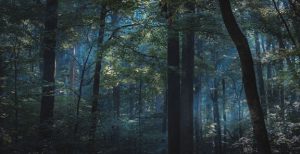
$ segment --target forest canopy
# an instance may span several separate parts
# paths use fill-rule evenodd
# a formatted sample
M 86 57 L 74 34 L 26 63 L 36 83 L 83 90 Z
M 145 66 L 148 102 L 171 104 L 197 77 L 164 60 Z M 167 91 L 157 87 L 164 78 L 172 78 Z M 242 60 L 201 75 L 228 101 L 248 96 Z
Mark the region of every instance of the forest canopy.
M 117 0 L 0 0 L 0 154 L 18 153 L 107 154 L 237 154 L 247 153 L 270 154 L 293 154 L 300 153 L 300 0 Z

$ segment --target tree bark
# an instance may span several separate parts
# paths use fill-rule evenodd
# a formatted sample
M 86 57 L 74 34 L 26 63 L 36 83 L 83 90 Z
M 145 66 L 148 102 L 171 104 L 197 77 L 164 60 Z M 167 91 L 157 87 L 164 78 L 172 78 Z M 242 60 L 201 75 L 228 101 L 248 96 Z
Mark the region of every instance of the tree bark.
M 114 118 L 114 122 L 112 126 L 113 138 L 113 143 L 116 148 L 114 152 L 115 154 L 119 154 L 120 152 L 119 136 L 120 132 L 120 101 L 120 85 L 117 85 L 113 87 L 113 96 Z
M 271 154 L 271 150 L 268 138 L 268 136 L 265 124 L 263 112 L 260 103 L 260 101 L 257 90 L 255 74 L 254 70 L 253 61 L 249 45 L 246 38 L 243 34 L 239 27 L 233 14 L 229 0 L 219 0 L 223 20 L 228 31 L 238 51 L 241 63 L 243 81 L 248 107 L 250 111 L 250 114 L 253 127 L 253 131 L 257 146 L 258 153 L 263 154 Z
M 167 105 L 168 111 L 168 153 L 171 154 L 179 154 L 180 152 L 180 85 L 179 64 L 179 36 L 178 32 L 174 27 L 172 17 L 168 18 L 168 27 L 167 54 L 168 76 L 168 83 L 167 87 L 168 91 L 167 97 L 168 101 L 168 107 Z
M 96 153 L 95 140 L 95 138 L 98 120 L 99 111 L 98 106 L 98 101 L 100 96 L 99 92 L 100 80 L 100 75 L 103 52 L 103 49 L 101 49 L 101 46 L 103 42 L 104 38 L 105 30 L 104 31 L 105 25 L 105 21 L 107 12 L 106 7 L 107 6 L 103 4 L 101 8 L 100 19 L 100 26 L 98 38 L 98 51 L 96 59 L 94 74 L 93 88 L 92 97 L 92 104 L 91 115 L 92 119 L 91 120 L 91 124 L 89 132 L 89 153 L 94 154 L 92 153 Z
M 190 28 L 184 32 L 183 44 L 182 59 L 182 68 L 181 75 L 182 73 L 181 84 L 181 92 L 180 113 L 180 148 L 180 154 L 192 154 L 193 152 L 193 92 L 194 70 L 194 33 L 192 29 Z M 186 3 L 185 6 L 188 10 L 189 11 L 185 12 L 190 14 L 194 13 L 194 4 L 192 3 Z
M 57 20 L 57 16 L 58 0 L 47 0 L 46 9 L 46 16 L 44 25 L 45 25 L 43 44 L 43 49 L 42 47 L 43 55 L 43 74 L 42 78 L 43 82 L 42 89 L 42 94 L 40 114 L 40 120 L 39 135 L 41 146 L 41 150 L 44 151 L 44 150 L 48 151 L 52 144 L 51 141 L 52 134 L 53 116 L 54 101 L 55 87 L 54 88 L 55 82 L 55 56 L 56 38 Z

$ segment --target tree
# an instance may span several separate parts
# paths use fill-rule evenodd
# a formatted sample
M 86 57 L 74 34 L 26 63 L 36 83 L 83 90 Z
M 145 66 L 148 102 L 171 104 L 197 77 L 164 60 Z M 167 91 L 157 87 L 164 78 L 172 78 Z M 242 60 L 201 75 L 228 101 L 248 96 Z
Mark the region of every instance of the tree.
M 246 38 L 243 34 L 238 25 L 232 12 L 231 5 L 229 0 L 219 0 L 219 4 L 221 9 L 221 13 L 223 18 L 224 23 L 232 40 L 233 40 L 238 51 L 241 63 L 243 82 L 248 106 L 250 113 L 251 118 L 253 127 L 253 131 L 257 144 L 257 149 L 259 153 L 264 154 L 270 154 L 271 152 L 270 146 L 269 142 L 266 128 L 264 120 L 264 117 L 260 103 L 260 101 L 257 90 L 255 74 L 254 70 L 253 61 L 249 45 Z
M 261 53 L 260 46 L 259 37 L 258 33 L 255 33 L 255 47 L 257 58 L 257 65 L 256 72 L 258 80 L 258 84 L 260 97 L 260 101 L 262 106 L 267 106 L 266 97 L 265 85 L 263 77 L 263 68 L 261 60 L 262 55 Z M 267 109 L 268 108 L 265 108 L 265 114 Z
M 82 91 L 84 83 L 84 81 L 87 69 L 88 61 L 90 57 L 92 51 L 92 47 L 90 47 L 90 48 L 87 55 L 84 60 L 81 72 L 80 73 L 79 85 L 78 90 L 76 108 L 76 119 L 74 129 L 74 135 L 75 139 L 78 131 L 79 123 L 80 104 L 82 97 Z M 76 66 L 72 66 L 70 70 L 71 72 L 71 77 L 74 78 L 75 78 L 75 72 L 74 67 Z M 73 65 L 75 58 L 74 56 L 71 62 L 71 65 Z M 72 82 L 71 83 L 72 85 Z
M 112 126 L 113 136 L 113 143 L 116 147 L 115 153 L 117 154 L 120 153 L 120 145 L 119 141 L 120 129 L 120 97 L 121 93 L 120 95 L 121 88 L 119 84 L 113 87 L 113 105 L 114 111 L 113 109 L 114 122 Z
M 189 154 L 193 153 L 193 96 L 194 66 L 194 33 L 192 28 L 191 28 L 184 30 L 183 44 L 182 59 L 182 66 L 181 75 L 182 73 L 181 81 L 180 116 L 180 154 Z M 186 2 L 185 7 L 189 10 L 185 13 L 190 16 L 193 15 L 194 11 L 195 8 L 193 3 L 187 3 Z M 190 17 L 189 21 L 192 22 L 192 17 Z
M 42 47 L 43 55 L 43 73 L 42 80 L 43 78 L 42 93 L 41 105 L 40 114 L 40 121 L 39 136 L 41 141 L 42 147 L 40 148 L 47 150 L 51 145 L 53 118 L 54 99 L 55 89 L 54 85 L 55 80 L 54 75 L 55 77 L 55 56 L 56 40 L 57 20 L 57 16 L 58 0 L 47 0 L 46 9 L 45 20 L 44 27 L 45 25 L 43 44 L 43 49 Z
M 199 73 L 199 74 L 195 76 L 195 92 L 194 90 L 195 96 L 195 101 L 194 99 L 195 105 L 195 125 L 194 130 L 195 128 L 196 147 L 195 149 L 197 154 L 199 154 L 201 153 L 201 149 L 203 137 L 202 126 L 203 125 L 202 120 L 202 81 L 202 73 Z M 196 45 L 196 56 L 203 61 L 203 59 L 201 58 L 203 50 L 202 47 L 202 42 L 197 36 L 195 41 Z
M 174 16 L 174 12 L 172 12 L 175 7 L 171 4 L 162 4 L 162 11 L 168 13 L 166 17 L 167 21 L 167 58 L 167 87 L 168 91 L 167 95 L 168 125 L 168 154 L 180 154 L 180 80 L 179 67 L 180 63 L 179 46 L 179 34 L 176 28 L 175 30 Z
M 227 134 L 226 130 L 227 132 L 226 117 L 226 87 L 225 80 L 223 77 L 222 82 L 222 92 L 223 102 L 222 100 L 223 104 L 222 102 L 223 116 L 223 148 L 222 146 L 223 150 L 223 153 L 226 153 L 227 151 Z
M 102 4 L 101 9 L 100 17 L 99 18 L 100 26 L 99 31 L 97 45 L 98 43 L 98 50 L 96 58 L 94 74 L 93 79 L 93 84 L 92 101 L 91 118 L 92 116 L 91 123 L 91 124 L 89 132 L 89 149 L 90 153 L 96 153 L 95 141 L 97 125 L 98 121 L 99 112 L 98 105 L 98 101 L 100 96 L 99 92 L 100 78 L 101 65 L 103 56 L 102 42 L 103 43 L 105 32 L 104 27 L 105 29 L 105 21 L 107 12 L 106 8 L 106 4 Z
M 214 137 L 214 142 L 215 148 L 214 146 L 215 152 L 215 154 L 220 154 L 222 150 L 221 130 L 220 117 L 219 108 L 219 104 L 218 97 L 219 99 L 218 89 L 217 80 L 215 77 L 213 80 L 213 84 L 211 90 L 211 97 L 213 104 L 213 120 L 215 124 L 215 128 L 216 134 Z

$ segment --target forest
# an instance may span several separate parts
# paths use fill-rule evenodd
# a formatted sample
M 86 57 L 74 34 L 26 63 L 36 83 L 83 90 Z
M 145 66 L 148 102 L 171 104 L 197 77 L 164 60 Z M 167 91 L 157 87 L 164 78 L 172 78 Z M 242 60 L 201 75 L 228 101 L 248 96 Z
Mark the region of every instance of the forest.
M 0 0 L 0 154 L 7 154 L 229 154 L 300 154 L 300 0 Z

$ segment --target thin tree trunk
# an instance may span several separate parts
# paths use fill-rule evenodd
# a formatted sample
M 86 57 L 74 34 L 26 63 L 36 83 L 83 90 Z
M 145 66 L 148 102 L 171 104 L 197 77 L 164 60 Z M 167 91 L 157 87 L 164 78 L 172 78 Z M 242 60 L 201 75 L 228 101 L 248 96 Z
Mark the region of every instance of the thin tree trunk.
M 267 125 L 269 122 L 268 115 L 270 111 L 269 105 L 274 103 L 273 89 L 272 74 L 272 70 L 273 64 L 271 60 L 269 60 L 267 66 L 267 70 L 266 75 L 267 79 L 266 90 L 267 88 L 266 92 L 267 100 L 266 105 L 263 105 L 264 116 L 266 121 L 267 121 Z M 267 52 L 272 52 L 270 51 L 272 47 L 271 44 L 271 39 L 272 38 L 268 37 L 266 43 L 266 48 Z
M 285 27 L 289 37 L 295 47 L 297 45 L 295 39 L 293 37 L 289 27 L 283 16 L 280 11 L 275 1 L 276 0 L 272 0 L 274 7 L 279 16 L 281 20 L 284 25 L 284 27 Z
M 213 119 L 216 126 L 216 135 L 214 137 L 214 143 L 215 147 L 214 148 L 215 152 L 213 153 L 217 154 L 221 154 L 222 150 L 221 135 L 220 117 L 219 110 L 218 93 L 217 85 L 216 80 L 217 79 L 214 79 L 213 84 L 213 86 L 211 92 L 211 96 L 213 104 Z
M 4 76 L 5 72 L 4 59 L 4 53 L 2 52 L 0 52 L 0 101 L 3 102 L 1 101 L 4 93 L 4 86 L 5 80 L 4 80 L 5 78 L 5 74 Z M 0 119 L 2 119 L 1 117 Z
M 258 33 L 255 33 L 255 47 L 257 59 L 257 72 L 258 84 L 260 97 L 261 105 L 264 106 L 268 106 L 266 100 L 266 95 L 263 76 L 263 67 L 261 61 L 261 53 L 260 46 L 259 37 Z M 266 107 L 264 112 L 266 116 L 267 111 L 266 113 L 267 108 L 266 110 L 267 107 Z
M 243 135 L 243 133 L 241 125 L 241 97 L 243 89 L 243 87 L 242 85 L 240 90 L 239 92 L 236 84 L 236 82 L 232 77 L 233 89 L 235 93 L 234 96 L 235 94 L 235 104 L 237 104 L 238 105 L 237 110 L 238 108 L 237 115 L 235 114 L 233 114 L 234 117 L 238 117 L 235 120 L 239 121 L 238 122 L 238 136 L 240 139 Z M 235 108 L 235 105 L 234 106 Z
M 113 95 L 114 111 L 114 117 L 119 118 L 120 118 L 120 85 L 116 85 L 118 86 L 114 86 L 113 89 Z
M 195 148 L 196 154 L 200 154 L 202 150 L 201 150 L 203 138 L 202 129 L 202 111 L 201 113 L 202 107 L 202 74 L 200 73 L 198 77 L 195 78 L 195 102 L 195 111 L 197 111 L 193 114 L 195 114 L 195 130 L 196 150 Z M 202 60 L 204 60 L 201 58 L 202 48 L 202 42 L 198 39 L 196 37 L 196 42 L 194 43 L 198 44 L 196 46 L 197 55 L 196 56 Z
M 96 59 L 94 75 L 92 98 L 91 120 L 91 124 L 89 132 L 89 153 L 93 154 L 96 153 L 95 138 L 96 140 L 96 132 L 98 120 L 99 112 L 98 105 L 98 101 L 100 96 L 99 92 L 100 80 L 100 75 L 103 52 L 104 52 L 102 48 L 101 49 L 102 42 L 103 44 L 105 29 L 104 31 L 105 25 L 105 21 L 107 12 L 106 7 L 107 6 L 103 4 L 101 8 L 100 19 L 100 26 L 98 38 L 98 51 Z
M 3 55 L 4 57 L 4 52 L 0 52 L 0 102 L 3 102 L 4 98 L 4 92 L 5 88 L 4 90 L 5 82 L 5 74 L 4 76 L 5 72 L 4 59 Z M 1 138 L 0 143 L 0 147 L 4 147 L 4 145 L 5 145 L 3 140 Z M 0 118 L 0 125 L 2 128 L 3 124 L 4 118 Z M 2 113 L 0 114 L 5 113 L 3 109 L 4 108 L 0 108 L 0 113 Z
M 263 112 L 260 103 L 260 101 L 257 90 L 255 74 L 254 70 L 253 61 L 249 45 L 246 38 L 243 34 L 239 27 L 233 14 L 229 0 L 219 0 L 222 16 L 226 27 L 231 37 L 235 44 L 238 51 L 241 63 L 242 71 L 243 82 L 248 106 L 250 111 L 251 120 L 252 122 L 254 135 L 256 142 L 258 153 L 263 154 L 271 154 L 271 150 L 268 138 L 267 130 L 265 125 Z
M 200 154 L 201 152 L 201 147 L 203 138 L 202 129 L 202 113 L 201 115 L 202 103 L 201 86 L 201 77 L 197 83 L 195 90 L 195 106 L 196 110 L 195 115 L 195 129 L 196 147 L 196 154 Z
M 49 152 L 49 148 L 51 148 L 52 144 L 51 139 L 52 135 L 53 115 L 54 102 L 55 86 L 54 88 L 55 82 L 55 56 L 56 38 L 57 20 L 57 16 L 58 0 L 47 0 L 46 9 L 45 29 L 43 43 L 43 74 L 42 81 L 43 79 L 41 106 L 40 116 L 39 139 L 40 137 L 41 150 Z
M 165 93 L 163 105 L 163 109 L 162 122 L 162 134 L 165 138 L 167 135 L 167 111 L 168 113 L 167 108 L 168 101 L 167 99 L 168 91 L 167 87 L 167 83 L 165 81 Z M 164 146 L 162 150 L 161 149 L 161 154 L 166 154 L 167 149 Z M 163 143 L 165 146 L 166 140 L 163 139 L 162 141 L 162 145 Z
M 223 154 L 226 154 L 227 147 L 226 143 L 227 145 L 227 134 L 226 129 L 227 131 L 226 118 L 226 95 L 225 91 L 226 91 L 225 83 L 225 79 L 222 79 L 222 88 L 223 94 L 222 92 L 223 96 L 223 102 L 222 106 L 223 110 L 223 128 L 224 126 L 223 131 Z
M 167 132 L 167 101 L 168 103 L 167 97 L 168 93 L 168 89 L 166 87 L 165 92 L 165 94 L 163 108 L 163 112 L 162 127 L 162 132 L 165 136 Z
M 69 85 L 72 91 L 73 89 L 74 91 L 75 85 L 75 77 L 76 71 L 75 64 L 76 52 L 76 48 L 75 46 L 72 52 L 70 63 L 70 68 L 69 72 L 70 70 L 69 79 L 70 83 L 69 81 Z
M 33 62 L 31 62 L 30 65 L 30 70 L 33 74 L 34 72 L 34 67 L 35 63 Z M 29 49 L 28 54 L 28 58 L 32 58 L 33 57 L 33 53 L 32 50 L 34 49 Z
M 18 139 L 19 123 L 19 110 L 18 89 L 16 88 L 18 88 L 17 84 L 18 86 L 18 60 L 17 62 L 18 58 L 18 54 L 14 46 L 14 94 L 15 116 L 15 142 L 18 143 Z
M 283 123 L 284 130 L 283 130 L 285 134 L 286 130 L 286 126 L 285 111 L 285 105 L 284 101 L 285 97 L 284 92 L 284 83 L 282 82 L 280 83 L 279 84 L 279 88 L 278 86 L 279 92 L 280 93 L 278 93 L 280 97 L 279 96 L 280 104 L 280 117 L 283 119 L 281 119 Z M 282 35 L 280 34 L 277 39 L 278 39 L 279 47 L 279 52 L 282 52 L 280 51 L 285 49 L 284 41 L 283 43 Z M 283 70 L 284 62 L 283 64 L 283 59 L 279 59 L 278 65 L 280 66 L 278 68 L 280 72 L 281 71 Z
M 212 112 L 212 106 L 210 102 L 206 101 L 206 109 L 205 113 L 206 117 L 206 123 L 208 123 L 214 120 L 212 120 L 213 118 L 213 113 L 212 115 L 213 110 Z
M 130 95 L 129 106 L 129 119 L 132 119 L 130 120 L 134 119 L 134 115 L 135 101 L 135 97 L 132 95 Z M 135 85 L 131 85 L 129 86 L 129 90 L 131 93 L 135 93 L 134 86 Z
M 88 53 L 87 57 L 86 57 L 84 62 L 83 65 L 80 76 L 80 80 L 78 92 L 77 96 L 76 109 L 76 119 L 74 129 L 74 137 L 76 137 L 78 131 L 79 123 L 80 106 L 80 104 L 82 96 L 82 92 L 83 84 L 85 76 L 86 69 L 89 58 L 92 51 L 92 47 L 91 47 Z
M 214 77 L 212 81 L 212 87 L 210 93 L 211 98 L 213 106 L 213 121 L 215 125 L 215 128 L 216 134 L 214 137 L 214 153 L 216 154 L 220 154 L 222 151 L 222 145 L 221 128 L 220 119 L 219 106 L 219 102 L 218 97 L 219 99 L 218 89 L 218 85 L 216 77 Z M 217 71 L 218 65 L 218 52 L 214 52 L 213 54 L 212 52 L 212 60 L 214 64 L 214 70 Z
M 241 109 L 242 108 L 241 105 L 241 97 L 238 97 L 237 101 L 238 105 L 238 126 L 239 138 L 242 138 L 243 136 L 243 131 L 241 122 L 242 118 Z
M 201 114 L 202 106 L 202 100 L 201 89 L 197 89 L 199 90 L 196 93 L 197 96 L 194 98 L 196 98 L 195 102 L 196 104 L 195 127 L 195 131 L 196 145 L 195 143 L 196 147 L 196 154 L 200 154 L 201 152 L 201 148 L 203 139 L 202 128 L 202 112 Z
M 299 47 L 300 45 L 300 29 L 298 28 L 300 25 L 300 18 L 299 16 L 298 20 L 295 18 L 292 19 L 292 23 L 295 31 L 296 36 L 296 40 L 297 42 L 296 41 L 297 46 L 295 47 Z M 300 13 L 299 14 L 300 16 Z
M 143 84 L 142 77 L 140 77 L 139 87 L 138 106 L 139 109 L 138 110 L 138 136 L 139 141 L 138 144 L 138 154 L 141 154 L 142 152 L 142 132 L 141 115 L 143 111 L 142 93 L 142 88 Z

